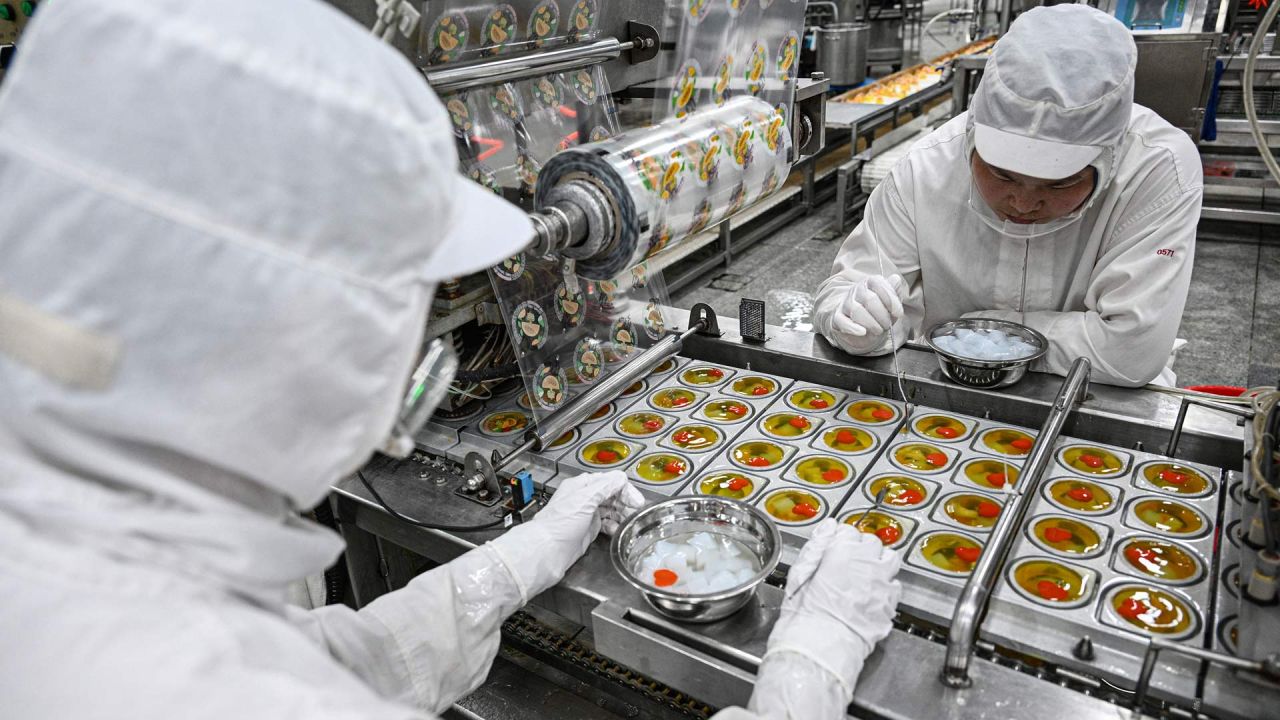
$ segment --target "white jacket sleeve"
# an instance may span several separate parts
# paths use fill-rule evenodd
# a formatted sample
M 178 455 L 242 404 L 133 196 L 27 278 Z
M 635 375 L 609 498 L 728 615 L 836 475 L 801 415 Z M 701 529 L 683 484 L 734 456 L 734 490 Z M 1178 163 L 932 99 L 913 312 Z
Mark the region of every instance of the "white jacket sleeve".
M 1091 380 L 1124 387 L 1141 387 L 1160 375 L 1173 348 L 1190 284 L 1202 195 L 1199 185 L 1161 199 L 1116 229 L 1112 241 L 1105 246 L 1098 257 L 1083 301 L 1087 310 L 1064 312 L 979 311 L 965 315 L 1013 320 L 1038 330 L 1050 340 L 1050 350 L 1033 368 L 1058 374 L 1066 374 L 1077 357 L 1086 357 L 1092 364 Z
M 523 604 L 519 586 L 491 545 L 484 545 L 413 579 L 405 587 L 378 598 L 358 612 L 342 605 L 331 605 L 308 611 L 293 606 L 286 610 L 287 618 L 382 696 L 437 714 L 482 684 L 499 647 L 501 623 Z
M 880 275 L 886 278 L 899 273 L 906 282 L 907 294 L 903 302 L 905 317 L 897 323 L 879 346 L 861 354 L 880 355 L 890 352 L 920 330 L 924 314 L 923 287 L 913 211 L 904 202 L 897 189 L 899 168 L 895 168 L 872 193 L 865 206 L 863 219 L 843 243 L 833 265 L 832 275 L 819 286 L 813 316 L 815 329 L 831 340 L 833 333 L 833 318 L 853 286 L 868 275 Z

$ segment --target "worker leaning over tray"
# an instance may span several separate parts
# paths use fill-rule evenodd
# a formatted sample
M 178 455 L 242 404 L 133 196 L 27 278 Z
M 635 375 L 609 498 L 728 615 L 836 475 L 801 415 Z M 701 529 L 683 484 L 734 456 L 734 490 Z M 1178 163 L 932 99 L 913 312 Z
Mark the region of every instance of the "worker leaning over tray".
M 1080 4 L 1033 9 L 1019 17 L 996 45 L 970 108 L 917 143 L 872 193 L 862 221 L 841 247 L 830 278 L 819 288 L 814 315 L 815 327 L 842 350 L 859 355 L 881 355 L 939 322 L 960 317 L 996 318 L 1022 323 L 1046 335 L 1051 347 L 1033 368 L 1064 375 L 1077 356 L 1091 360 L 1093 380 L 1124 386 L 1174 382 L 1169 363 L 1189 286 L 1202 193 L 1200 156 L 1187 135 L 1132 100 L 1136 48 L 1128 29 L 1109 15 Z
M 330 485 L 364 464 L 376 448 L 404 455 L 431 408 L 401 413 L 437 281 L 491 265 L 527 244 L 532 229 L 524 213 L 458 174 L 448 113 L 406 59 L 332 8 L 313 0 L 60 0 L 41 8 L 0 91 L 0 589 L 0 719 L 421 719 L 442 711 L 483 682 L 499 646 L 501 622 L 518 608 L 557 583 L 597 537 L 644 502 L 620 471 L 569 477 L 534 518 L 356 610 L 339 604 L 307 611 L 284 602 L 288 584 L 331 566 L 342 551 L 342 538 L 297 513 L 324 500 Z M 874 537 L 829 519 L 817 525 L 794 565 L 749 708 L 727 708 L 722 718 L 842 718 L 864 659 L 892 627 L 899 557 Z

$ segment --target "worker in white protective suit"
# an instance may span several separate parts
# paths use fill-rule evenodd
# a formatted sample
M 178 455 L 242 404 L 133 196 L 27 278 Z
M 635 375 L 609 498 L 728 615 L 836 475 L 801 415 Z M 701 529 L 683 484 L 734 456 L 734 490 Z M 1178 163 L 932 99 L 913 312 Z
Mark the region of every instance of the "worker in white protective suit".
M 1132 100 L 1136 49 L 1130 32 L 1114 18 L 1084 5 L 1057 5 L 1024 12 L 998 41 L 969 108 L 917 143 L 871 194 L 861 223 L 844 243 L 815 301 L 814 326 L 836 346 L 856 355 L 882 355 L 944 320 L 973 316 L 1018 321 L 1048 337 L 1050 350 L 1033 368 L 1064 375 L 1078 356 L 1091 360 L 1093 381 L 1124 386 L 1174 382 L 1170 360 L 1189 286 L 1202 193 L 1201 166 L 1196 148 L 1187 135 Z
M 42 5 L 0 90 L 0 583 L 0 717 L 17 719 L 421 718 L 441 711 L 482 682 L 498 647 L 502 619 L 559 580 L 595 538 L 643 502 L 620 472 L 569 479 L 535 518 L 356 611 L 340 605 L 306 610 L 284 604 L 287 585 L 332 565 L 343 547 L 339 536 L 298 516 L 380 448 L 403 453 L 413 429 L 403 402 L 437 280 L 492 265 L 527 242 L 531 228 L 521 212 L 457 174 L 449 116 L 409 63 L 335 10 L 312 0 L 113 0 L 62 0 Z M 888 631 L 897 596 L 897 559 L 870 536 L 830 523 L 820 526 L 792 569 L 793 583 L 761 671 L 760 717 L 838 717 L 848 701 L 863 659 Z

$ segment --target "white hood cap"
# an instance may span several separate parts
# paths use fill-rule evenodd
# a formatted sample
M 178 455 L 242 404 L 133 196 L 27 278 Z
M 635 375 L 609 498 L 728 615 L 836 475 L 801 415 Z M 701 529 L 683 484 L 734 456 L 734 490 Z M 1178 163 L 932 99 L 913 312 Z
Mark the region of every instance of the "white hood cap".
M 436 281 L 489 266 L 518 251 L 532 236 L 524 213 L 458 174 L 449 116 L 412 65 L 341 13 L 314 0 L 111 0 L 62 0 L 42 4 L 0 91 L 0 475 L 19 464 L 57 468 L 170 500 L 198 502 L 205 488 L 243 482 L 308 508 L 324 496 L 330 483 L 362 464 L 391 429 L 421 338 Z
M 1084 5 L 1060 5 L 1034 8 L 1018 17 L 995 47 L 969 109 L 975 148 L 985 162 L 1005 170 L 1043 179 L 1059 179 L 1073 175 L 1109 151 L 1113 154 L 1124 138 L 1132 107 L 1136 47 L 1128 29 L 1112 16 Z M 1098 179 L 1101 187 L 1109 178 Z

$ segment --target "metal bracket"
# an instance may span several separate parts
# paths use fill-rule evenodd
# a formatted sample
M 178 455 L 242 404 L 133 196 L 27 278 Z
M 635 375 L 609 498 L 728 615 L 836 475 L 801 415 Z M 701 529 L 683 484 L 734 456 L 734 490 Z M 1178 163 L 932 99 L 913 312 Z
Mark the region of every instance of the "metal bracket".
M 1171 432 L 1169 444 L 1164 455 L 1174 458 L 1183 431 L 1187 413 L 1190 405 L 1196 405 L 1221 412 L 1237 416 L 1247 421 L 1252 419 L 1254 415 L 1252 409 L 1239 408 L 1232 406 L 1192 397 L 1182 397 L 1181 402 L 1174 426 Z
M 501 310 L 497 303 L 485 301 L 475 304 L 475 313 L 478 324 L 483 325 L 505 325 Z
M 660 46 L 660 38 L 656 29 L 650 25 L 633 21 L 628 21 L 627 28 L 627 33 L 634 45 L 632 49 L 628 51 L 628 61 L 633 65 L 648 61 L 656 57 Z
M 703 325 L 697 334 L 712 337 L 721 337 L 722 333 L 719 328 L 717 316 L 714 310 L 708 305 L 704 303 L 695 303 L 691 309 L 689 318 L 688 327 L 692 328 L 699 324 Z
M 497 504 L 502 498 L 501 488 L 498 483 L 492 462 L 484 457 L 481 453 L 473 451 L 467 453 L 464 459 L 464 474 L 466 478 L 465 484 L 456 490 L 456 494 L 485 506 L 491 506 Z

